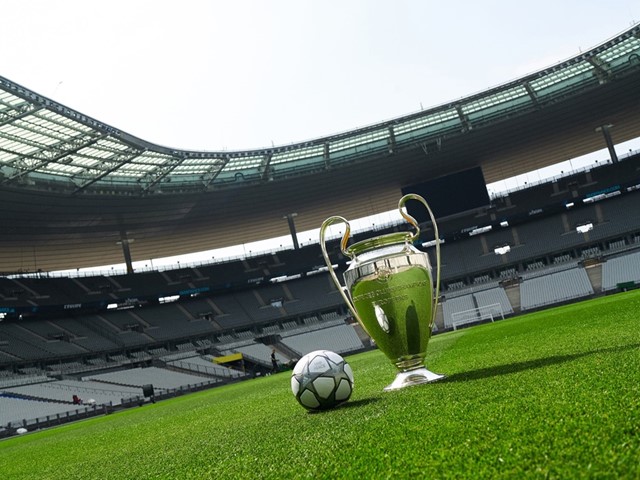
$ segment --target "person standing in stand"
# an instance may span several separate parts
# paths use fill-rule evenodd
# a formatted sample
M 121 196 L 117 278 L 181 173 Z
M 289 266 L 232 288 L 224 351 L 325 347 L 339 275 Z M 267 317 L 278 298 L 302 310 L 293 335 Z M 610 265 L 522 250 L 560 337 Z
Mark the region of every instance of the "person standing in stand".
M 272 368 L 271 373 L 277 373 L 279 369 L 276 357 L 276 352 L 275 347 L 273 350 L 272 348 L 271 356 Z

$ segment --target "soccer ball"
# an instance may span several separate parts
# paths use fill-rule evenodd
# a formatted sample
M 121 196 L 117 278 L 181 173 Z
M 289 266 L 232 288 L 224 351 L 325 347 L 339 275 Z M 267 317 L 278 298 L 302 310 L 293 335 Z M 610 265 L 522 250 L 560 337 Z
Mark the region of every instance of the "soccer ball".
M 326 350 L 318 350 L 307 354 L 298 361 L 293 370 L 291 380 L 292 392 L 299 403 L 308 410 L 323 410 L 332 408 L 350 399 L 354 383 L 352 370 L 348 363 L 337 353 Z

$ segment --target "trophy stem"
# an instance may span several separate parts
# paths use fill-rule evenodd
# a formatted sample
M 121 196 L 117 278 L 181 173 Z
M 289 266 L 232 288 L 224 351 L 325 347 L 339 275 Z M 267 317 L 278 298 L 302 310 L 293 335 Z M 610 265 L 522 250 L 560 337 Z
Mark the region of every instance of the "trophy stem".
M 398 373 L 395 379 L 391 384 L 384 388 L 384 391 L 393 391 L 411 386 L 434 382 L 438 380 L 443 379 L 445 375 L 435 373 L 430 371 L 423 367 L 417 369 Z

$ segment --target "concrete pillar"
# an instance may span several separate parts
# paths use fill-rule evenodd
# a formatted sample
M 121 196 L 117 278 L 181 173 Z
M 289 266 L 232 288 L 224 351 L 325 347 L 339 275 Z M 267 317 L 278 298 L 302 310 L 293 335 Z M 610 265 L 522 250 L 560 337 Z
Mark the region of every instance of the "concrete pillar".
M 600 132 L 603 134 L 610 156 L 612 163 L 617 163 L 618 159 L 610 134 L 610 129 L 614 126 L 610 124 L 606 124 L 599 127 L 595 129 L 596 132 Z
M 128 274 L 133 274 L 134 272 L 132 265 L 132 259 L 129 244 L 133 242 L 133 239 L 128 239 L 125 232 L 121 232 L 121 240 L 116 244 L 121 245 L 126 266 L 126 270 Z
M 287 214 L 284 218 L 287 220 L 294 247 L 295 251 L 299 249 L 299 244 L 297 238 L 297 234 L 295 226 L 294 219 L 297 215 L 297 213 L 289 213 L 291 214 Z

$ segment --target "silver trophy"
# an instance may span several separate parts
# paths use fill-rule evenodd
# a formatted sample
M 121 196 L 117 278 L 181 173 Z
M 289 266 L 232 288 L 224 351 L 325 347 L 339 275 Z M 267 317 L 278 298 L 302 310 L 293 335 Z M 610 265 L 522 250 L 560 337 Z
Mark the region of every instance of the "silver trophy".
M 384 389 L 388 391 L 438 380 L 445 376 L 428 371 L 424 365 L 427 347 L 435 319 L 438 302 L 440 279 L 440 243 L 437 225 L 433 213 L 424 198 L 415 194 L 407 194 L 400 199 L 398 206 L 401 215 L 416 229 L 415 233 L 405 232 L 393 233 L 364 240 L 347 247 L 350 231 L 349 222 L 343 217 L 333 216 L 324 221 L 320 230 L 320 242 L 324 258 L 333 280 L 352 314 L 383 353 L 389 358 L 399 371 L 394 381 Z M 434 227 L 436 260 L 436 274 L 435 287 L 428 255 L 416 249 L 412 244 L 419 236 L 420 230 L 417 221 L 402 209 L 409 199 L 418 200 L 426 207 Z M 325 240 L 326 231 L 329 226 L 341 222 L 347 226 L 341 242 L 341 252 L 352 260 L 344 275 L 348 296 L 337 277 L 326 249 Z

